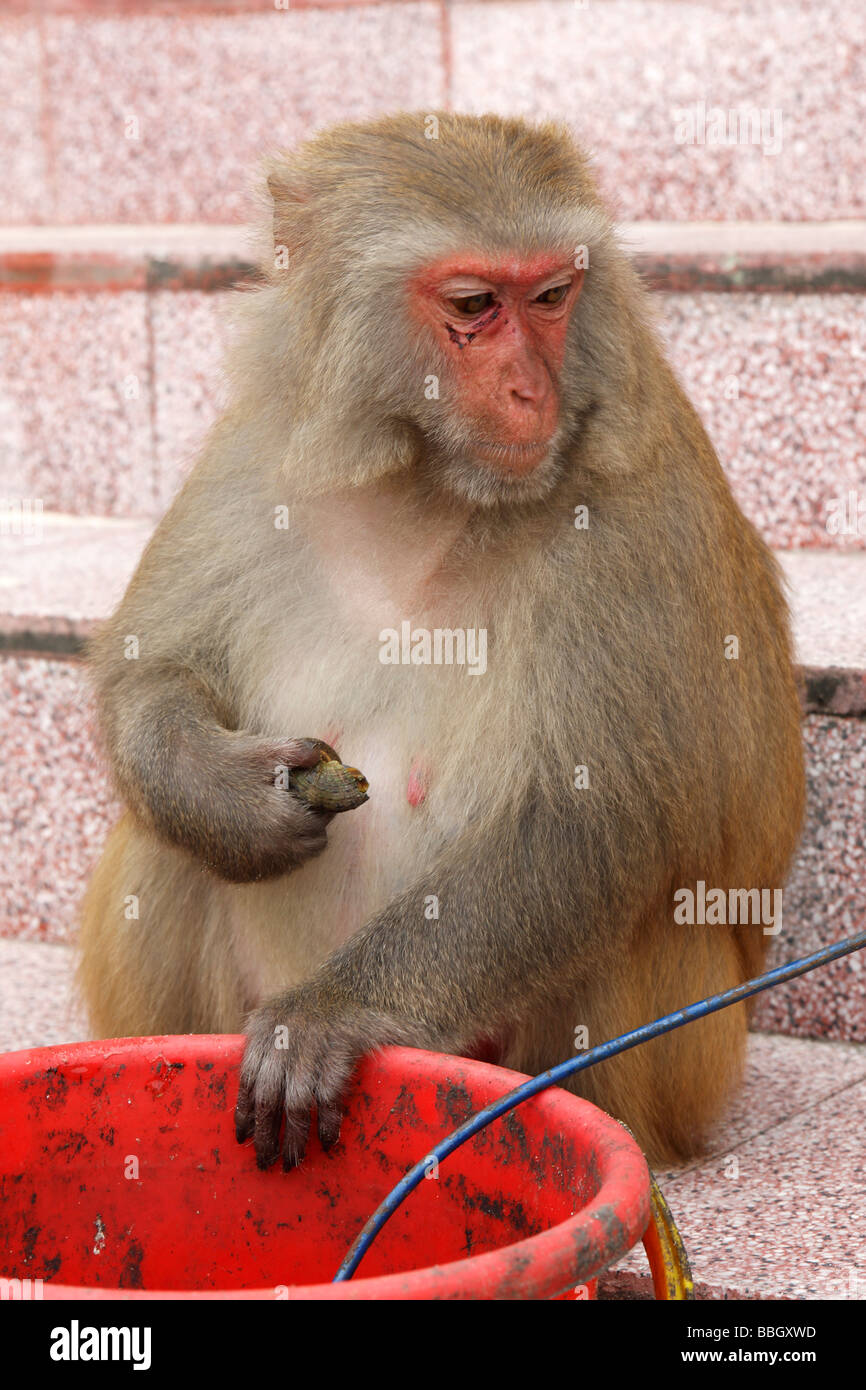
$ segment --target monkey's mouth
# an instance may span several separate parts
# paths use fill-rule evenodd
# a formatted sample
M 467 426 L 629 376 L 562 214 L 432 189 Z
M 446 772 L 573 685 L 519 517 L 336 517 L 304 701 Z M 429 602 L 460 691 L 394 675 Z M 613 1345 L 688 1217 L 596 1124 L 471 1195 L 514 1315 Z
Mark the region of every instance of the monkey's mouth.
M 517 443 L 480 440 L 474 443 L 474 451 L 477 457 L 483 461 L 493 464 L 498 470 L 511 475 L 522 476 L 534 470 L 544 459 L 550 451 L 551 440 L 537 440 Z

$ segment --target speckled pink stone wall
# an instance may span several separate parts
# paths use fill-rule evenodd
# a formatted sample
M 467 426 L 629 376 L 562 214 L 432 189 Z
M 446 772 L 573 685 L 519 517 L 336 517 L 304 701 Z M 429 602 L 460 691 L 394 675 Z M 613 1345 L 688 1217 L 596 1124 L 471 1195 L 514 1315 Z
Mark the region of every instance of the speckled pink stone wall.
M 810 717 L 804 723 L 808 781 L 807 817 L 802 842 L 783 900 L 784 922 L 782 933 L 771 939 L 770 965 L 779 964 L 866 928 L 866 720 Z M 753 1025 L 759 1029 L 811 1037 L 866 1040 L 866 959 L 861 951 L 764 994 L 757 1003 Z
M 835 503 L 853 490 L 866 505 L 866 318 L 863 297 L 852 295 L 766 295 L 702 294 L 693 296 L 665 295 L 656 297 L 673 363 L 706 425 L 744 511 L 773 545 L 785 548 L 813 545 L 860 548 L 866 547 L 866 525 L 830 532 L 827 524 Z
M 624 216 L 687 219 L 856 217 L 866 212 L 861 94 L 866 86 L 866 37 L 859 8 L 852 0 L 828 0 L 818 10 L 807 0 L 718 0 L 701 6 L 673 0 L 607 0 L 582 6 L 563 0 L 442 4 L 417 2 L 317 7 L 138 5 L 108 15 L 96 5 L 52 4 L 38 20 L 34 11 L 5 19 L 0 36 L 0 86 L 9 96 L 0 109 L 0 145 L 11 157 L 0 193 L 0 222 L 221 221 L 241 218 L 250 165 L 263 147 L 293 143 L 323 124 L 397 108 L 487 110 L 566 119 L 597 157 L 604 187 Z M 753 145 L 716 146 L 676 143 L 677 112 L 703 101 L 709 107 L 781 111 L 781 148 L 773 155 Z
M 232 221 L 245 217 L 251 171 L 264 149 L 294 144 L 318 127 L 340 119 L 359 119 L 385 109 L 438 109 L 445 95 L 438 5 L 434 3 L 357 7 L 348 11 L 275 11 L 269 7 L 256 14 L 211 17 L 195 15 L 93 19 L 62 16 L 44 21 L 42 68 L 55 175 L 52 201 L 38 221 L 91 222 Z M 0 205 L 0 220 L 12 220 Z
M 0 935 L 36 940 L 69 940 L 74 933 L 77 907 L 86 879 L 99 854 L 108 826 L 117 811 L 110 798 L 96 751 L 91 712 L 78 666 L 70 662 L 7 658 L 0 660 L 0 744 L 3 750 L 2 818 L 0 822 Z
M 45 219 L 51 204 L 47 163 L 47 147 L 42 119 L 42 92 L 43 54 L 38 28 L 31 17 L 4 17 L 0 30 L 0 92 L 4 93 L 0 113 L 0 147 L 3 151 L 3 177 L 0 195 L 0 223 L 34 223 Z
M 511 4 L 462 3 L 453 7 L 453 101 L 455 109 L 565 118 L 595 157 L 604 190 L 625 218 L 701 219 L 854 217 L 866 206 L 861 95 L 866 83 L 866 34 L 858 5 L 835 0 L 820 9 L 820 23 L 813 4 L 779 0 L 717 0 L 710 4 L 683 4 L 676 0 L 619 0 L 581 5 L 562 0 L 525 0 Z M 781 153 L 769 156 L 756 146 L 678 145 L 675 136 L 678 111 L 702 102 L 723 109 L 753 106 L 781 112 Z
M 147 302 L 144 295 L 130 292 L 71 295 L 0 295 L 0 341 L 3 345 L 0 369 L 0 496 L 41 498 L 45 508 L 76 513 L 132 515 L 153 512 L 157 505 L 152 436 L 152 376 L 147 329 Z
M 154 382 L 155 386 L 154 441 L 154 461 L 160 510 L 166 508 L 192 465 L 205 434 L 226 400 L 226 391 L 222 368 L 225 348 L 232 335 L 224 313 L 233 298 L 232 294 L 211 296 L 191 292 L 154 294 L 151 299 Z

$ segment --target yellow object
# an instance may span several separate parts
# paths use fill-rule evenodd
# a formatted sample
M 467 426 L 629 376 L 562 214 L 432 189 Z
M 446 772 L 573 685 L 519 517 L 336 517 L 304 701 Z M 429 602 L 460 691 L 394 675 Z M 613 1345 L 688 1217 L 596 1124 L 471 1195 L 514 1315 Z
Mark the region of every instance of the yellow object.
M 690 1301 L 695 1299 L 694 1287 L 689 1261 L 684 1245 L 669 1208 L 651 1170 L 651 1221 L 642 1239 L 651 1269 L 656 1300 Z

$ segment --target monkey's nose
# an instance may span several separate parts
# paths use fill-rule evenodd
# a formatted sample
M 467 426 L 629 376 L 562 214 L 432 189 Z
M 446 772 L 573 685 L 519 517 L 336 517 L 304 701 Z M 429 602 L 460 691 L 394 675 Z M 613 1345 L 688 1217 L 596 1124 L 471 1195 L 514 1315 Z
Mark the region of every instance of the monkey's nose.
M 538 389 L 527 385 L 528 386 L 513 386 L 511 389 L 511 397 L 513 401 L 521 404 L 538 405 L 541 393 Z
M 509 405 L 513 408 L 519 410 L 531 409 L 541 413 L 551 396 L 549 385 L 546 381 L 541 379 L 537 382 L 524 379 L 517 383 L 511 383 L 509 397 Z

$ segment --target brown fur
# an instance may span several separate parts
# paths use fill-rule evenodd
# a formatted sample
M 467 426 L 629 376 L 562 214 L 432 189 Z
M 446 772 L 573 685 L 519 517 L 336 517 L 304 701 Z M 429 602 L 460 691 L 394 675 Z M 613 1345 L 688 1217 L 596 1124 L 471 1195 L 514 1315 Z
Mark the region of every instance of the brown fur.
M 301 1156 L 310 1104 L 317 1103 L 323 1139 L 337 1133 L 339 1090 L 360 1051 L 395 1040 L 470 1054 L 491 1039 L 503 1063 L 531 1073 L 571 1055 L 575 1028 L 586 1024 L 591 1045 L 755 973 L 765 954 L 761 927 L 675 926 L 671 906 L 675 889 L 780 887 L 801 824 L 803 773 L 787 616 L 774 559 L 736 506 L 704 430 L 662 356 L 644 293 L 615 240 L 581 157 L 561 130 L 492 118 L 441 117 L 439 141 L 425 141 L 420 115 L 330 131 L 270 169 L 276 236 L 290 248 L 289 271 L 276 272 L 265 254 L 266 287 L 240 297 L 241 336 L 231 363 L 233 402 L 148 549 L 120 607 L 92 645 L 91 660 L 113 774 L 130 809 L 113 832 L 84 907 L 81 980 L 99 1034 L 237 1030 L 253 1014 L 239 1112 L 240 1137 L 255 1132 L 260 1162 L 276 1157 L 283 1102 L 290 1096 L 286 1161 Z M 564 249 L 588 244 L 589 270 L 572 320 L 561 384 L 563 443 L 545 483 L 496 499 L 443 483 L 442 460 L 457 460 L 467 425 L 449 407 L 449 364 L 406 323 L 406 277 L 448 249 Z M 629 1123 L 654 1160 L 694 1153 L 738 1071 L 745 1035 L 744 1010 L 728 1010 L 582 1075 L 574 1088 Z M 370 779 L 370 804 L 328 822 L 273 785 L 273 767 L 303 760 L 305 738 L 326 738 Z M 409 618 L 414 626 L 488 629 L 489 670 L 380 665 L 378 631 Z M 404 787 L 419 754 L 431 768 L 427 800 L 410 809 Z M 292 1024 L 289 1051 L 274 1053 L 273 1026 Z M 441 377 L 441 400 L 424 399 L 427 374 Z M 574 765 L 589 766 L 589 789 L 573 789 Z M 589 529 L 571 525 L 576 504 L 589 506 Z M 739 636 L 739 660 L 725 660 L 725 635 Z M 139 637 L 139 659 L 123 658 L 125 635 Z M 139 920 L 123 917 L 128 894 L 139 899 Z M 289 507 L 288 532 L 272 522 L 278 506 Z M 439 919 L 424 916 L 428 896 L 439 898 Z

